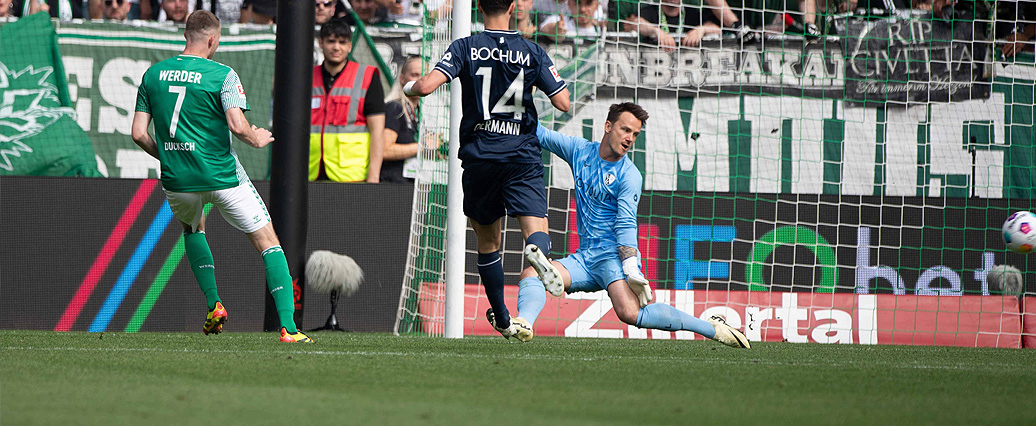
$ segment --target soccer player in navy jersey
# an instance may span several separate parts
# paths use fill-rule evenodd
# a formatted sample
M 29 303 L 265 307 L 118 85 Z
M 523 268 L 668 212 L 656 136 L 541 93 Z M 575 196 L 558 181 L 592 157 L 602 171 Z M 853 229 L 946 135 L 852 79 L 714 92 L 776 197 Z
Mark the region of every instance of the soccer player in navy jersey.
M 537 134 L 542 147 L 557 155 L 570 165 L 575 181 L 577 228 L 580 243 L 577 252 L 554 263 L 563 278 L 565 290 L 571 293 L 607 290 L 619 320 L 638 327 L 673 331 L 682 330 L 691 331 L 736 348 L 750 348 L 750 343 L 741 332 L 726 324 L 722 317 L 716 316 L 704 321 L 666 304 L 652 303 L 653 295 L 648 281 L 641 272 L 637 236 L 637 212 L 642 186 L 642 175 L 627 155 L 649 114 L 636 104 L 627 102 L 611 105 L 604 127 L 605 132 L 601 142 L 592 142 L 580 137 L 568 136 L 539 126 Z M 522 273 L 519 285 L 518 312 L 528 323 L 534 323 L 545 303 L 544 285 L 530 267 Z
M 524 253 L 548 291 L 559 297 L 564 292 L 560 273 L 546 257 L 551 247 L 546 217 L 547 207 L 540 146 L 536 137 L 538 117 L 533 101 L 533 87 L 538 88 L 549 97 L 553 106 L 564 113 L 570 105 L 568 88 L 544 50 L 510 28 L 515 7 L 513 0 L 478 0 L 478 9 L 483 15 L 486 31 L 454 41 L 431 72 L 404 86 L 406 96 L 426 96 L 455 77 L 461 81 L 463 97 L 463 116 L 460 126 L 459 156 L 463 166 L 464 211 L 477 237 L 479 274 L 491 306 L 486 317 L 504 337 L 526 341 L 532 337 L 532 330 L 522 318 L 511 318 L 503 297 L 504 274 L 500 256 L 501 234 L 501 218 L 506 214 L 517 217 L 526 243 Z

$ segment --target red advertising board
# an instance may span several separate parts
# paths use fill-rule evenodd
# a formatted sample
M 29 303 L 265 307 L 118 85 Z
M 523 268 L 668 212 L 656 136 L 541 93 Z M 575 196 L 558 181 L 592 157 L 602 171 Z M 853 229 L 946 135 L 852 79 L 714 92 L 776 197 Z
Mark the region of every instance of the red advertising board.
M 1020 348 L 1022 335 L 1022 319 L 1019 302 L 1015 297 L 991 296 L 962 296 L 862 295 L 847 293 L 792 293 L 704 290 L 656 290 L 656 302 L 669 304 L 701 318 L 722 314 L 730 325 L 743 330 L 751 341 L 923 345 Z M 605 292 L 569 294 L 562 298 L 550 297 L 534 326 L 536 336 L 673 339 L 699 339 L 703 337 L 688 332 L 671 332 L 641 329 L 620 323 Z M 468 284 L 465 289 L 465 335 L 493 335 L 497 334 L 483 317 L 489 306 L 480 285 Z M 442 316 L 442 298 L 421 300 L 420 307 L 423 314 Z M 509 307 L 516 307 L 517 286 L 506 286 L 505 297 Z M 423 294 L 442 294 L 441 284 L 425 283 Z M 434 331 L 427 327 L 441 327 L 441 323 L 427 322 L 426 331 Z
M 1036 299 L 1030 298 L 1022 298 L 1023 308 L 1023 314 L 1022 325 L 1023 329 L 1022 346 L 1026 348 L 1036 348 Z

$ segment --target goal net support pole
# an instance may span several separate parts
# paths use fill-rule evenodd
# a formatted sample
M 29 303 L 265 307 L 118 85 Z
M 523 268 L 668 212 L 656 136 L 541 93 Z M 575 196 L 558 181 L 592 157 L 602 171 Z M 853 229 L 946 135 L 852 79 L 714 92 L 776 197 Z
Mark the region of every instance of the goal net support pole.
M 458 339 L 463 337 L 464 293 L 466 226 L 463 210 L 462 172 L 461 163 L 458 157 L 459 151 L 459 130 L 461 119 L 463 102 L 460 84 L 450 84 L 450 96 L 449 163 L 448 167 L 446 247 L 444 337 Z M 471 0 L 454 1 L 452 12 L 452 40 L 469 36 L 471 32 Z

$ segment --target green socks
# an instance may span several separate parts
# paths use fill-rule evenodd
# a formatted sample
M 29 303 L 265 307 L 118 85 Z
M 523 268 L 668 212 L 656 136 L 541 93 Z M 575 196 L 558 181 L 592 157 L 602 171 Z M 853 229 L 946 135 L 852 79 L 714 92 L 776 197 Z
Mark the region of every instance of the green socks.
M 273 297 L 281 324 L 290 334 L 298 331 L 293 319 L 294 309 L 293 283 L 284 254 L 280 246 L 273 246 L 262 253 L 269 291 Z M 212 310 L 220 300 L 217 291 L 213 258 L 205 236 L 204 232 L 197 232 L 184 234 L 184 248 L 193 273 L 200 287 L 206 298 L 208 309 Z
M 293 282 L 285 256 L 280 246 L 273 246 L 262 252 L 268 287 L 274 301 L 282 327 L 286 328 L 289 333 L 294 333 L 298 332 L 293 319 L 294 305 Z
M 205 296 L 208 308 L 211 311 L 220 300 L 218 296 L 214 270 L 214 261 L 209 247 L 204 232 L 196 232 L 184 234 L 184 249 L 193 273 L 198 284 Z

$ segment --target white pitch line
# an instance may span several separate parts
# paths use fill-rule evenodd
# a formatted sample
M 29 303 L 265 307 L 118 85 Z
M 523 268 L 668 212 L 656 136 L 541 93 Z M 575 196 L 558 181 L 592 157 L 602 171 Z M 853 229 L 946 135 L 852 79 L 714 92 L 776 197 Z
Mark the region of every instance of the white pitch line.
M 0 346 L 0 351 L 95 352 L 196 353 L 260 354 L 279 355 L 308 355 L 381 357 L 388 356 L 434 358 L 500 359 L 519 360 L 552 360 L 593 362 L 621 360 L 635 358 L 639 361 L 650 361 L 664 363 L 713 364 L 730 365 L 799 366 L 860 367 L 860 363 L 827 361 L 812 363 L 808 362 L 794 363 L 780 362 L 763 359 L 749 359 L 739 360 L 691 357 L 687 358 L 648 356 L 629 357 L 625 356 L 607 356 L 585 357 L 500 353 L 492 355 L 430 352 L 362 351 L 299 351 L 295 352 L 247 350 L 231 350 L 196 348 L 170 349 L 140 348 L 94 348 L 62 347 Z M 1019 367 L 1018 365 L 999 363 L 976 366 L 959 363 L 955 365 L 897 364 L 893 363 L 877 363 L 873 366 L 904 369 L 969 371 L 988 370 L 1000 371 Z

